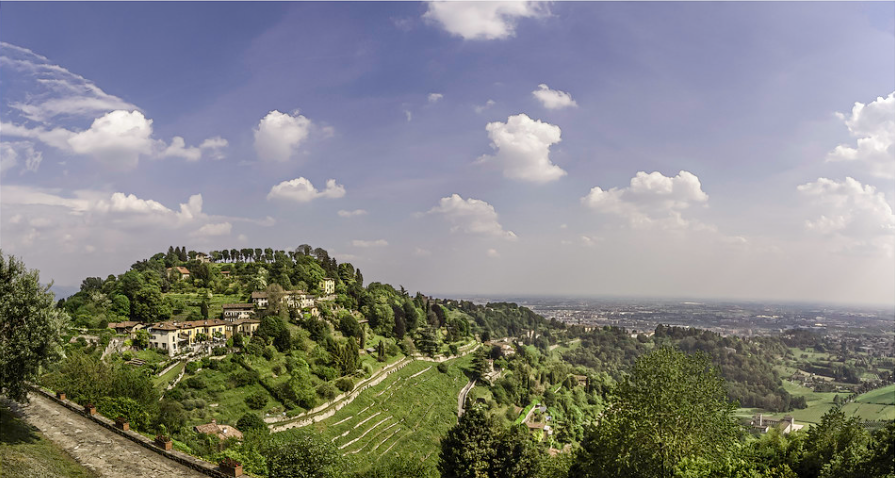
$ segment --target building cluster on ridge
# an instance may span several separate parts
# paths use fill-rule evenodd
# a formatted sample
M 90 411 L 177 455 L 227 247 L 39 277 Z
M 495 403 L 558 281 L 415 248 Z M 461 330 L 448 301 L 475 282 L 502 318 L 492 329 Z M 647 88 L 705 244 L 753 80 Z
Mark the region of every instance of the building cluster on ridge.
M 133 335 L 138 330 L 145 330 L 149 335 L 149 347 L 163 350 L 171 356 L 181 352 L 196 342 L 218 340 L 224 341 L 237 334 L 248 336 L 253 335 L 262 322 L 256 316 L 256 312 L 268 308 L 270 299 L 269 294 L 265 292 L 252 292 L 251 297 L 252 303 L 223 304 L 222 318 L 187 321 L 174 321 L 160 322 L 145 326 L 141 322 L 128 321 L 108 324 L 109 328 L 115 329 L 119 333 Z M 316 297 L 301 291 L 284 291 L 279 299 L 289 308 L 308 310 L 314 317 L 320 314 L 316 306 L 317 300 L 330 300 L 335 291 L 335 281 L 330 278 L 323 278 L 320 283 L 321 297 Z M 189 271 L 182 267 L 174 269 L 182 277 L 189 277 Z

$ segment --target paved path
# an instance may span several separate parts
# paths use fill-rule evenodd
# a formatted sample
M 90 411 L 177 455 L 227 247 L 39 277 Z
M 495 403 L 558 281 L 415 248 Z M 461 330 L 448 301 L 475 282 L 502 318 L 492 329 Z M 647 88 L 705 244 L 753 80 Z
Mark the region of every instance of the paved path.
M 114 433 L 58 404 L 37 394 L 29 394 L 30 404 L 18 406 L 19 411 L 23 413 L 26 421 L 40 430 L 46 438 L 56 443 L 80 463 L 103 477 L 115 478 L 144 477 L 207 478 L 207 476 L 190 469 L 142 447 Z
M 458 396 L 458 418 L 462 416 L 465 412 L 464 406 L 468 392 L 475 386 L 476 380 L 471 380 L 464 387 L 461 391 Z

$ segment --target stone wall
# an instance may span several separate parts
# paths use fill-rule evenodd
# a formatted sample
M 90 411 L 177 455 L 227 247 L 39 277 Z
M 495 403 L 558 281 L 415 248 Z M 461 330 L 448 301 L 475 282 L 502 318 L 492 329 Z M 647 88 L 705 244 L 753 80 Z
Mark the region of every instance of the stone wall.
M 154 441 L 134 431 L 125 431 L 115 427 L 115 422 L 99 414 L 91 416 L 84 413 L 84 407 L 69 400 L 61 400 L 49 391 L 32 385 L 33 392 L 39 394 L 43 397 L 51 400 L 109 430 L 143 447 L 152 451 L 165 458 L 176 462 L 193 470 L 215 478 L 225 478 L 229 476 L 218 469 L 216 465 L 175 450 L 166 451 L 155 445 Z

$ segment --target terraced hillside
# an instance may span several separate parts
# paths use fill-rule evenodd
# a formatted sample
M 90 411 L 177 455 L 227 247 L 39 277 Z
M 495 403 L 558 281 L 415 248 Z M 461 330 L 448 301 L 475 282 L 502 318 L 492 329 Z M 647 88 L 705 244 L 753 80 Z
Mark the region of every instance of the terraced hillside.
M 469 381 L 465 373 L 470 367 L 471 357 L 467 356 L 447 361 L 448 369 L 446 373 L 439 372 L 436 364 L 424 361 L 413 361 L 380 383 L 365 390 L 353 401 L 326 420 L 308 426 L 312 427 L 337 446 L 344 456 L 356 462 L 358 470 L 364 469 L 381 460 L 396 456 L 418 459 L 435 467 L 440 439 L 457 420 L 457 397 L 461 390 Z M 288 434 L 293 430 L 287 430 L 279 433 Z

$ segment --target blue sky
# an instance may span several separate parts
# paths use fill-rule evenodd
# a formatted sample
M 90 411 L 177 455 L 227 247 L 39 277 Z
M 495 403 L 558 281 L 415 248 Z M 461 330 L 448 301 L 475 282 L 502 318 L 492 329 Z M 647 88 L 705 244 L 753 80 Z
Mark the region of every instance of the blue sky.
M 669 296 L 826 301 L 893 304 L 895 286 L 895 3 L 581 3 L 174 3 L 3 3 L 0 12 L 0 245 L 60 285 L 77 285 L 83 277 L 121 272 L 131 263 L 174 244 L 200 250 L 239 247 L 293 248 L 303 243 L 323 247 L 362 268 L 368 277 L 435 294 L 518 293 Z

